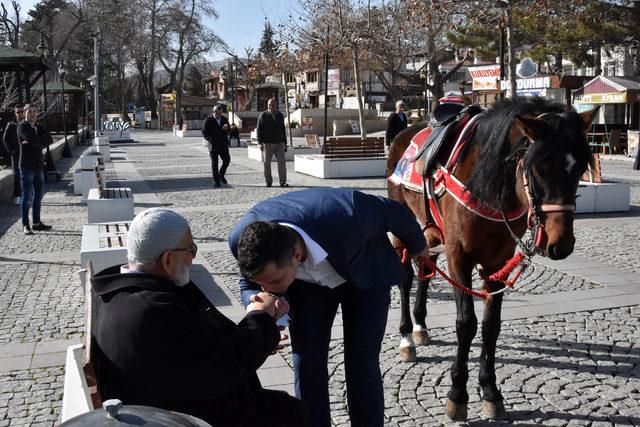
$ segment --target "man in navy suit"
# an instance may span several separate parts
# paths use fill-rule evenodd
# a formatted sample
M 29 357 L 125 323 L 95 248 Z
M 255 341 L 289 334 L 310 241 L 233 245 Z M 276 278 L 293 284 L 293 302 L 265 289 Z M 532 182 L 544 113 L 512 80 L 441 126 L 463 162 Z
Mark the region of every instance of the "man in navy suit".
M 214 182 L 214 187 L 220 187 L 221 183 L 228 184 L 224 176 L 230 162 L 229 145 L 228 139 L 229 125 L 227 118 L 222 115 L 223 109 L 223 105 L 216 105 L 213 111 L 213 115 L 208 117 L 204 122 L 202 133 L 204 138 L 208 141 L 210 154 L 212 165 L 212 170 Z M 222 161 L 222 165 L 218 171 L 218 156 Z
M 382 426 L 384 418 L 383 385 L 379 365 L 379 355 L 386 325 L 391 287 L 405 281 L 406 273 L 386 233 L 391 232 L 403 242 L 412 255 L 428 256 L 425 238 L 415 218 L 405 206 L 391 200 L 348 189 L 318 188 L 287 193 L 257 204 L 242 217 L 230 234 L 229 245 L 238 262 L 243 304 L 248 304 L 252 295 L 262 290 L 276 294 L 285 294 L 290 304 L 290 329 L 293 357 L 296 395 L 306 403 L 313 426 L 330 426 L 327 359 L 332 326 L 339 304 L 342 308 L 345 367 L 349 411 L 352 426 Z

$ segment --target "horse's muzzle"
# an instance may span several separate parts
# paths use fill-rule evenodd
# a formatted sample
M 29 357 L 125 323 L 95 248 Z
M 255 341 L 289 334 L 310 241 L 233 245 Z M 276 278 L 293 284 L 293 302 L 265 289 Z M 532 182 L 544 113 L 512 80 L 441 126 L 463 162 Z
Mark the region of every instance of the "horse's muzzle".
M 573 252 L 575 244 L 575 238 L 573 230 L 573 212 L 569 211 L 556 211 L 554 212 L 547 212 L 544 227 L 544 231 L 546 235 L 546 243 L 543 247 L 546 256 L 553 260 L 560 260 L 566 258 Z

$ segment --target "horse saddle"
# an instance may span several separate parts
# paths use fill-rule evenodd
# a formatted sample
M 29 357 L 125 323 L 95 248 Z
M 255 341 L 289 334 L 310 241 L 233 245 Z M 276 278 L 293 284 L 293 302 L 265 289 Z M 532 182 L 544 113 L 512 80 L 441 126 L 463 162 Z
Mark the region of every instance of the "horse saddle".
M 480 107 L 471 105 L 467 107 L 457 104 L 445 103 L 437 106 L 434 111 L 434 122 L 430 126 L 431 130 L 430 134 L 414 157 L 408 161 L 413 162 L 424 157 L 424 167 L 422 171 L 422 176 L 425 177 L 429 175 L 446 141 L 448 141 L 459 132 L 470 119 L 482 111 Z

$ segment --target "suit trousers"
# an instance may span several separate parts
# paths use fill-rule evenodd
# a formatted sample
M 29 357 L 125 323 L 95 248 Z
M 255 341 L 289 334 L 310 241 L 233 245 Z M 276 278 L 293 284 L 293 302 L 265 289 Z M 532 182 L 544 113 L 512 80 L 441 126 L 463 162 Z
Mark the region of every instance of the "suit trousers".
M 275 154 L 278 166 L 278 173 L 280 185 L 284 185 L 287 181 L 286 176 L 285 146 L 285 143 L 265 143 L 263 148 L 264 160 L 264 172 L 265 180 L 267 185 L 272 185 L 273 180 L 271 170 L 271 161 L 274 154 Z
M 212 145 L 209 153 L 211 158 L 212 170 L 213 178 L 215 182 L 219 183 L 221 178 L 225 175 L 227 169 L 230 163 L 230 157 L 229 148 L 226 144 L 222 145 Z M 222 165 L 218 171 L 218 156 L 222 161 Z
M 385 330 L 390 300 L 390 288 L 363 290 L 350 283 L 346 283 L 333 289 L 297 280 L 287 290 L 291 321 L 290 327 L 296 396 L 304 401 L 308 409 L 312 427 L 327 427 L 331 425 L 328 386 L 328 357 L 332 326 L 339 304 L 342 309 L 345 370 L 347 390 L 348 409 L 352 426 L 382 427 L 384 419 L 384 399 L 383 384 L 379 364 L 379 355 Z

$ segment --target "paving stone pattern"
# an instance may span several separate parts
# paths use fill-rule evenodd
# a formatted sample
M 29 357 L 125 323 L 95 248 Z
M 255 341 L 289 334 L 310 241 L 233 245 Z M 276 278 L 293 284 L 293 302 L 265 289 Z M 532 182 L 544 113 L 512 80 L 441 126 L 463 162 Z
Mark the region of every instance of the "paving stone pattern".
M 640 224 L 636 222 L 625 224 L 616 224 L 615 226 L 595 225 L 584 227 L 577 227 L 575 233 L 577 242 L 575 251 L 579 254 L 598 262 L 630 271 L 635 272 L 640 272 L 640 266 L 638 262 L 638 250 L 640 250 Z M 602 243 L 606 237 L 606 244 Z
M 636 320 L 640 314 L 640 307 L 624 308 L 503 322 L 496 355 L 496 373 L 499 387 L 505 398 L 508 420 L 500 422 L 485 422 L 481 416 L 479 388 L 477 380 L 481 338 L 477 334 L 470 353 L 468 390 L 470 395 L 468 425 L 475 425 L 640 425 L 640 347 L 636 339 L 640 334 L 640 326 Z M 417 347 L 418 362 L 402 363 L 398 356 L 399 335 L 386 335 L 380 357 L 385 389 L 385 426 L 431 426 L 451 424 L 444 412 L 444 405 L 451 382 L 449 372 L 455 353 L 457 340 L 454 328 L 432 329 L 430 345 Z M 331 343 L 329 369 L 332 416 L 335 426 L 349 426 L 348 416 L 342 342 L 334 339 Z M 291 365 L 290 348 L 283 353 Z
M 510 417 L 506 422 L 489 423 L 480 419 L 477 381 L 478 335 L 471 352 L 469 389 L 471 397 L 468 425 L 559 425 L 563 426 L 640 425 L 640 388 L 639 305 L 594 311 L 551 315 L 503 322 L 497 353 L 497 375 Z M 83 298 L 77 274 L 78 263 L 57 260 L 57 253 L 80 250 L 81 228 L 86 220 L 86 210 L 72 191 L 72 173 L 78 166 L 78 157 L 85 147 L 76 147 L 72 159 L 62 159 L 56 166 L 64 178 L 60 183 L 47 183 L 42 213 L 44 221 L 53 225 L 55 230 L 29 237 L 22 235 L 18 208 L 5 201 L 0 206 L 0 345 L 36 343 L 79 338 L 83 327 Z M 386 195 L 386 181 L 380 178 L 322 180 L 294 173 L 292 161 L 287 164 L 290 189 L 277 187 L 277 167 L 273 165 L 275 187 L 265 189 L 261 163 L 247 159 L 246 149 L 231 148 L 232 162 L 227 176 L 231 185 L 220 189 L 212 189 L 208 154 L 198 139 L 175 139 L 167 133 L 134 130 L 134 138 L 142 143 L 112 146 L 113 161 L 132 164 L 163 204 L 182 210 L 190 221 L 197 244 L 225 242 L 233 225 L 249 206 L 269 197 L 303 188 L 322 186 L 355 188 L 376 195 Z M 434 426 L 448 424 L 443 407 L 456 340 L 455 331 L 451 328 L 430 329 L 432 344 L 418 348 L 418 362 L 409 364 L 398 361 L 398 334 L 386 335 L 380 360 L 385 383 L 387 426 Z M 54 425 L 60 417 L 64 366 L 43 369 L 17 370 L 0 373 L 0 425 Z M 640 245 L 640 205 L 629 213 L 581 217 L 576 223 L 576 252 L 593 260 L 594 264 L 635 271 Z M 520 280 L 524 291 L 534 295 L 589 290 L 602 285 L 553 268 L 534 263 Z M 329 370 L 333 425 L 348 426 L 348 417 L 341 340 L 331 342 Z M 236 261 L 223 245 L 201 250 L 218 282 L 239 300 Z M 604 177 L 630 181 L 633 204 L 640 204 L 640 172 L 631 170 L 630 163 L 602 160 Z M 435 279 L 429 293 L 429 304 L 451 304 L 452 291 L 441 279 Z M 128 185 L 109 164 L 106 173 L 110 187 Z M 392 311 L 399 309 L 398 289 L 392 291 Z M 38 262 L 19 261 L 21 255 L 35 256 Z M 290 359 L 290 346 L 282 353 Z M 476 275 L 474 286 L 480 285 Z
M 64 381 L 64 367 L 59 367 L 13 371 L 7 374 L 0 375 L 0 426 L 13 426 L 24 425 L 44 427 L 48 427 L 59 423 Z
M 19 342 L 35 342 L 76 337 L 82 333 L 84 314 L 84 300 L 77 272 L 80 264 L 70 263 L 43 263 L 0 264 L 0 344 Z

